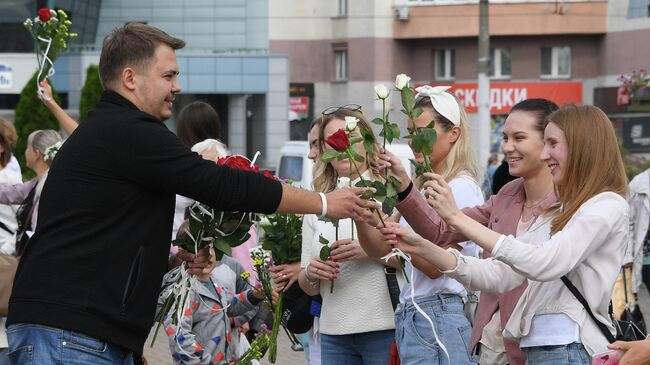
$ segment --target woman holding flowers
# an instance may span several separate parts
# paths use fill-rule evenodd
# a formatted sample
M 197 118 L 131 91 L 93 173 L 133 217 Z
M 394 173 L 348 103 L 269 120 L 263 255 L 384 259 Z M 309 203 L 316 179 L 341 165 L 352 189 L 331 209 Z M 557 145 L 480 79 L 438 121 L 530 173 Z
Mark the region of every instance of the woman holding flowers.
M 464 286 L 455 280 L 440 273 L 435 266 L 413 255 L 411 262 L 405 263 L 405 274 L 412 280 L 404 285 L 400 294 L 400 303 L 395 314 L 397 346 L 402 364 L 472 364 L 467 348 L 473 328 L 463 312 L 463 302 L 467 294 Z M 429 156 L 430 168 L 449 182 L 453 194 L 459 201 L 461 207 L 483 204 L 483 196 L 477 180 L 478 173 L 472 159 L 466 113 L 455 96 L 447 91 L 448 87 L 437 87 L 423 86 L 418 88 L 414 106 L 423 112 L 413 120 L 409 120 L 409 130 L 416 128 L 431 128 L 430 124 L 433 120 L 437 137 Z M 360 236 L 362 245 L 371 256 L 380 257 L 388 253 L 390 249 L 376 236 L 380 233 L 364 224 L 360 224 Z M 455 247 L 470 256 L 478 256 L 477 247 L 472 241 L 458 242 Z M 410 181 L 404 169 L 400 168 L 396 177 L 404 180 L 403 187 L 408 186 Z M 380 156 L 389 162 L 396 160 L 395 165 L 399 165 L 399 159 L 388 152 Z M 432 331 L 429 320 L 421 314 L 413 303 L 413 299 L 434 324 L 436 334 Z M 425 160 L 423 154 L 414 149 L 416 160 L 422 164 Z M 403 219 L 402 224 L 409 226 Z M 412 138 L 409 144 L 413 147 Z M 443 342 L 444 350 L 439 342 Z
M 321 294 L 323 300 L 321 310 L 318 330 L 321 335 L 321 362 L 328 365 L 362 365 L 387 364 L 394 335 L 393 312 L 382 264 L 368 258 L 356 239 L 356 228 L 351 220 L 347 219 L 332 223 L 321 221 L 314 215 L 305 215 L 304 220 L 301 265 L 303 269 L 299 276 L 300 287 L 309 295 Z M 377 147 L 373 144 L 373 151 L 367 151 L 362 144 L 350 146 L 345 130 L 354 138 L 362 133 L 372 133 L 372 129 L 357 108 L 349 106 L 325 111 L 319 127 L 319 148 L 321 156 L 335 148 L 340 152 L 348 148 L 356 148 L 356 154 L 363 157 L 364 162 L 334 159 L 327 163 L 317 160 L 314 169 L 314 187 L 317 192 L 330 192 L 341 186 L 354 185 L 361 180 L 376 180 L 381 178 L 378 172 Z M 326 241 L 332 242 L 329 256 L 322 257 L 321 252 Z M 375 152 L 374 156 L 366 152 Z
M 549 115 L 558 108 L 553 102 L 543 99 L 529 99 L 518 103 L 512 109 L 506 121 L 503 133 L 504 143 L 503 147 L 510 173 L 521 178 L 507 185 L 494 196 L 484 205 L 461 208 L 464 213 L 492 229 L 507 234 L 522 235 L 537 217 L 549 207 L 556 202 L 551 175 L 548 167 L 539 157 L 544 146 L 543 132 Z M 520 286 L 504 293 L 482 292 L 474 323 L 469 349 L 472 353 L 480 339 L 479 354 L 479 364 L 503 364 L 524 365 L 525 355 L 519 348 L 519 343 L 511 339 L 505 339 L 500 335 L 526 285 L 523 282 Z M 414 230 L 431 241 L 443 247 L 467 240 L 465 236 L 448 225 L 429 207 L 424 198 L 416 189 L 412 189 L 408 177 L 397 159 L 390 159 L 386 156 L 387 163 L 391 166 L 391 170 L 402 183 L 400 196 L 402 198 L 397 207 Z M 413 262 L 420 260 L 415 256 Z
M 427 260 L 448 275 L 475 289 L 493 292 L 506 292 L 520 286 L 524 281 L 528 284 L 504 328 L 504 337 L 517 340 L 527 356 L 526 364 L 591 364 L 590 356 L 607 351 L 608 337 L 613 337 L 614 329 L 608 315 L 611 292 L 624 257 L 628 227 L 628 205 L 623 197 L 626 189 L 626 177 L 616 136 L 610 121 L 597 107 L 568 105 L 551 114 L 544 133 L 545 144 L 540 157 L 549 168 L 560 204 L 532 219 L 531 224 L 522 216 L 517 225 L 518 234 L 503 235 L 485 227 L 485 219 L 471 219 L 478 214 L 458 209 L 446 183 L 438 174 L 424 184 L 427 201 L 445 222 L 441 227 L 448 227 L 473 240 L 494 257 L 483 260 L 465 256 L 455 250 L 446 251 L 416 233 L 391 224 L 382 230 L 390 244 Z M 568 288 L 566 278 L 577 288 L 594 315 L 593 320 L 585 308 Z M 493 217 L 491 223 L 502 217 Z

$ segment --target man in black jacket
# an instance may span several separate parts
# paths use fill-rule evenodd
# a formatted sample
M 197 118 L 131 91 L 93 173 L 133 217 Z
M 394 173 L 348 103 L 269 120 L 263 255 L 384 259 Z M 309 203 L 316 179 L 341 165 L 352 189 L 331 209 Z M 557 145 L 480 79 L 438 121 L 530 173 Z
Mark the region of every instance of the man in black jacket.
M 175 50 L 184 47 L 184 42 L 150 26 L 133 23 L 114 30 L 104 41 L 100 59 L 100 76 L 105 90 L 97 106 L 61 148 L 52 166 L 40 199 L 39 226 L 24 251 L 15 279 L 8 320 L 9 347 L 17 364 L 116 364 L 139 363 L 144 343 L 151 327 L 162 277 L 166 271 L 175 193 L 187 196 L 222 210 L 247 211 L 264 213 L 289 212 L 321 214 L 326 210 L 329 217 L 349 217 L 370 204 L 358 197 L 359 189 L 339 191 L 324 196 L 286 186 L 258 174 L 221 167 L 191 152 L 163 125 L 162 120 L 169 118 L 174 97 L 179 91 Z M 192 258 L 193 269 L 199 271 L 207 265 L 206 257 Z

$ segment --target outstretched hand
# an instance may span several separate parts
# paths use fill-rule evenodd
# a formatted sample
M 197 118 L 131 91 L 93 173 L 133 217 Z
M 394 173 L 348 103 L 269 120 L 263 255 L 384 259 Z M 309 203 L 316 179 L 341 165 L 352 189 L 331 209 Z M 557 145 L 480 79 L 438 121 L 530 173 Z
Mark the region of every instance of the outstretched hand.
M 623 365 L 650 365 L 650 340 L 631 341 L 628 342 L 624 341 L 617 341 L 607 346 L 610 349 L 619 350 L 625 353 L 618 364 Z
M 37 89 L 37 96 L 43 103 L 48 104 L 46 103 L 53 100 L 52 93 L 52 89 L 47 79 L 45 79 L 39 83 L 39 87 Z
M 387 222 L 385 227 L 378 228 L 384 237 L 385 243 L 399 249 L 405 253 L 410 254 L 418 254 L 422 249 L 431 243 L 422 237 L 411 229 L 396 222 Z
M 333 261 L 338 262 L 343 262 L 357 260 L 363 260 L 368 258 L 368 256 L 364 250 L 360 245 L 358 240 L 345 239 L 334 242 L 331 246 L 330 256 Z
M 364 210 L 371 209 L 376 209 L 381 211 L 381 205 L 371 200 L 366 200 L 360 197 L 367 190 L 375 190 L 370 188 L 354 187 L 356 188 L 345 188 L 336 190 L 326 194 L 326 196 L 328 207 L 327 216 L 330 218 L 351 218 L 361 220 Z
M 380 170 L 390 169 L 392 176 L 396 177 L 401 183 L 399 187 L 397 187 L 397 191 L 401 193 L 408 187 L 411 181 L 406 169 L 402 164 L 400 159 L 394 154 L 387 150 L 384 150 L 378 154 L 379 160 L 379 166 Z
M 440 175 L 433 173 L 425 173 L 423 176 L 428 180 L 423 184 L 424 191 L 424 195 L 429 205 L 437 212 L 440 217 L 448 223 L 456 216 L 461 213 L 457 206 L 451 189 L 444 179 Z

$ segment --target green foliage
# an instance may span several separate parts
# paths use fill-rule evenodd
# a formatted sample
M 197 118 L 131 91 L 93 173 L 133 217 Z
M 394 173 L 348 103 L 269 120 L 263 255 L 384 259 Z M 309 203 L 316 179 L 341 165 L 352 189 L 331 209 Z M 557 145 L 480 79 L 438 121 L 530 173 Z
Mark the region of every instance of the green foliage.
M 99 100 L 103 89 L 99 76 L 99 70 L 97 65 L 90 65 L 87 69 L 85 82 L 81 90 L 81 95 L 79 111 L 80 110 L 79 122 L 84 121 L 87 117 L 88 112 L 93 108 Z
M 291 263 L 299 261 L 301 257 L 302 237 L 302 219 L 300 215 L 288 214 L 272 214 L 266 216 L 270 224 L 264 226 L 264 237 L 261 239 L 263 248 L 271 252 L 275 265 Z
M 37 73 L 34 73 L 21 92 L 19 100 L 15 110 L 15 127 L 19 138 L 14 153 L 20 164 L 23 172 L 23 178 L 28 179 L 34 177 L 34 173 L 26 167 L 25 157 L 24 153 L 26 148 L 29 134 L 40 129 L 51 129 L 58 130 L 59 126 L 57 120 L 42 102 L 38 99 L 37 94 L 36 79 Z M 60 104 L 60 99 L 53 87 L 52 94 L 56 102 Z

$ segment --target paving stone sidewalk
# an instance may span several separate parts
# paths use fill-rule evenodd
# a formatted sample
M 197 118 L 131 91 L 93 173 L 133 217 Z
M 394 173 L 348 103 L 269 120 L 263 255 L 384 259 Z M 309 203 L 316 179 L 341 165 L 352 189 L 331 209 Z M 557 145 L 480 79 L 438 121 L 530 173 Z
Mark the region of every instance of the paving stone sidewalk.
M 150 347 L 151 341 L 153 337 L 153 328 L 145 345 L 144 354 L 148 361 L 149 365 L 172 365 L 171 354 L 168 345 L 167 336 L 161 328 L 159 331 L 154 348 Z M 291 348 L 291 343 L 285 333 L 281 332 L 278 336 L 278 353 L 275 365 L 306 365 L 304 352 L 294 352 Z M 270 364 L 265 358 L 261 363 L 261 365 L 268 365 Z

